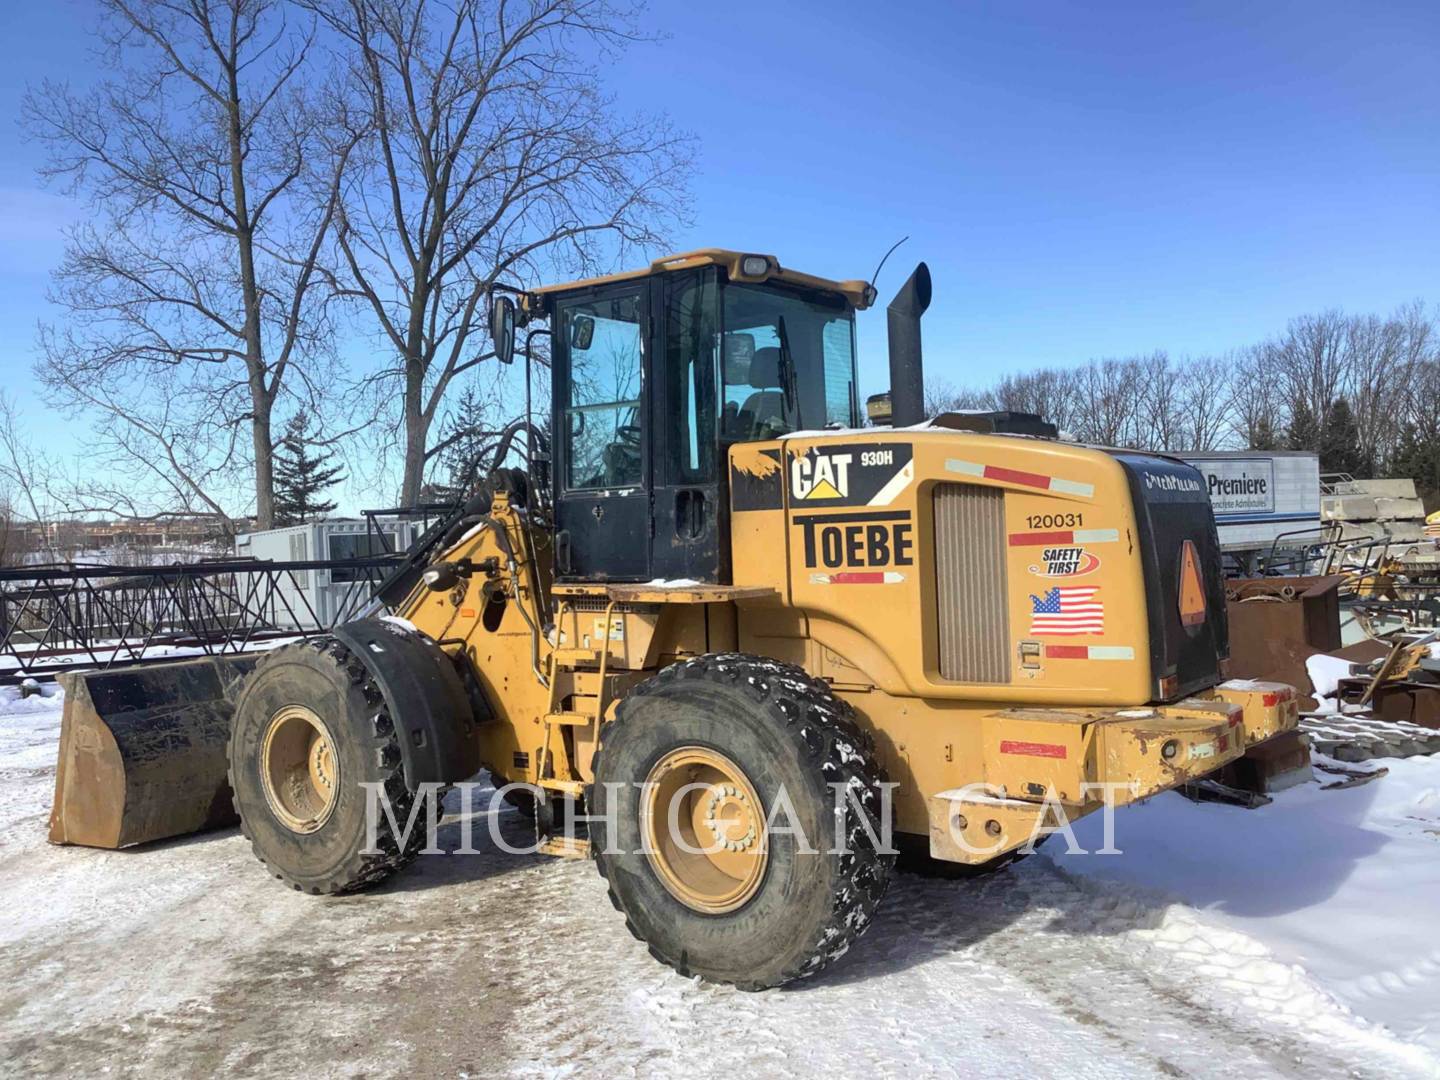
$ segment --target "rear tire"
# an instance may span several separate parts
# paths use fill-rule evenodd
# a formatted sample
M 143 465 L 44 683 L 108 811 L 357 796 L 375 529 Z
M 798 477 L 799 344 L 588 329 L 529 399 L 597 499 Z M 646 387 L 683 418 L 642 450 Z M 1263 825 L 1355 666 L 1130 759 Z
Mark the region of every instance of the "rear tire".
M 403 846 L 383 811 L 379 816 L 375 852 L 367 853 L 367 791 L 361 784 L 381 784 L 402 831 L 409 820 L 416 796 L 405 785 L 399 744 L 389 705 L 367 668 L 338 640 L 324 635 L 275 650 L 261 658 L 245 683 L 235 710 L 228 750 L 230 782 L 242 829 L 256 855 L 276 877 L 298 890 L 314 894 L 344 893 L 374 885 L 409 863 L 425 843 L 425 821 L 417 820 Z M 322 768 L 287 767 L 286 746 L 309 734 L 292 719 L 298 711 L 319 724 L 309 757 Z M 299 736 L 275 735 L 279 724 L 299 729 Z M 327 739 L 329 746 L 315 746 L 315 738 Z
M 841 955 L 865 932 L 888 886 L 894 855 L 879 850 L 870 836 L 882 837 L 882 771 L 852 709 L 800 668 L 741 653 L 703 656 L 666 669 L 621 700 L 615 720 L 602 728 L 589 804 L 592 849 L 614 905 L 655 958 L 684 974 L 756 991 L 815 974 Z M 726 873 L 663 851 L 646 855 L 641 810 L 659 805 L 639 787 L 649 779 L 663 792 L 670 761 L 702 789 L 685 821 L 735 828 L 736 859 L 721 848 L 718 863 L 734 869 Z M 761 808 L 762 867 L 757 871 L 749 859 L 752 794 Z M 815 851 L 806 853 L 799 837 L 779 826 L 798 828 Z M 838 812 L 834 785 L 852 794 Z M 775 800 L 783 789 L 793 813 Z M 692 836 L 709 843 L 698 825 Z

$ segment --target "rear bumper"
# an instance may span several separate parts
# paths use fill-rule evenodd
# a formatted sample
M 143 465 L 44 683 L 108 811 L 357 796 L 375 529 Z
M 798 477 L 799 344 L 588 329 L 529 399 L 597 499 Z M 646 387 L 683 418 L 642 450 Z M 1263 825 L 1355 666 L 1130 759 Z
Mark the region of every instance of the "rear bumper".
M 998 712 L 982 717 L 983 781 L 930 795 L 928 802 L 931 855 L 937 859 L 973 864 L 986 862 L 1107 804 L 1125 805 L 1204 777 L 1241 757 L 1248 749 L 1298 725 L 1298 705 L 1293 688 L 1279 684 L 1232 683 L 1170 705 L 1106 711 L 1075 709 L 1023 709 Z
M 1208 696 L 1240 707 L 1245 748 L 1253 747 L 1282 733 L 1295 730 L 1299 722 L 1299 696 L 1294 688 L 1286 684 L 1248 680 L 1230 680 L 1208 692 Z

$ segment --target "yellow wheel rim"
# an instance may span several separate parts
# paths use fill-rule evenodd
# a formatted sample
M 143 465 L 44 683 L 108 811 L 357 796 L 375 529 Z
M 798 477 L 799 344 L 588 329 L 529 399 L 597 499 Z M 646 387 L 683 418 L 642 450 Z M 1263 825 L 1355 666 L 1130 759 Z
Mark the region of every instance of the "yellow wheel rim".
M 262 741 L 260 769 L 264 792 L 270 809 L 287 828 L 298 833 L 310 833 L 320 828 L 332 813 L 338 794 L 338 772 L 334 742 L 326 725 L 313 710 L 299 704 L 281 707 L 271 718 Z
M 704 747 L 688 746 L 671 751 L 655 763 L 642 790 L 641 821 L 649 862 L 666 889 L 689 908 L 711 915 L 737 910 L 753 896 L 761 884 L 768 859 L 764 808 L 752 784 L 738 765 L 724 755 Z

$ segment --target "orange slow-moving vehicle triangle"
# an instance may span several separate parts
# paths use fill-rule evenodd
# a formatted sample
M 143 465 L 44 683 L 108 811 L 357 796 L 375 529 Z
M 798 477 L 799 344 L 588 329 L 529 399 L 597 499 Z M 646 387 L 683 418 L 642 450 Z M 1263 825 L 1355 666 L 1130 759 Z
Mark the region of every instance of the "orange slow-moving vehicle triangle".
M 1199 568 L 1198 555 L 1193 541 L 1187 540 L 1182 545 L 1179 573 L 1179 614 L 1182 625 L 1188 627 L 1202 625 L 1206 617 L 1206 602 L 1203 579 Z

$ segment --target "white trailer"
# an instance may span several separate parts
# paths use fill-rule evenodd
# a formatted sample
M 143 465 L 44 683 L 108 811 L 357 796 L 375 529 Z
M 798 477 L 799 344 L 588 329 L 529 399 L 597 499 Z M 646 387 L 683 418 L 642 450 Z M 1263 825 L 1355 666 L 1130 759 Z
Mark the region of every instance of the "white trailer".
M 273 562 L 305 562 L 353 559 L 406 550 L 416 537 L 419 525 L 407 520 L 387 520 L 379 524 L 388 548 L 363 520 L 346 518 L 313 522 L 238 535 L 235 542 L 237 557 Z M 369 597 L 365 569 L 295 569 L 279 576 L 276 587 L 279 594 L 273 615 L 276 625 L 286 629 L 314 629 L 310 613 L 319 626 L 329 626 L 339 618 L 350 618 Z
M 1222 551 L 1233 557 L 1245 572 L 1252 571 L 1255 557 L 1268 554 L 1273 545 L 1277 551 L 1297 551 L 1319 540 L 1322 525 L 1320 511 L 1321 486 L 1318 454 L 1307 451 L 1250 451 L 1185 452 L 1177 455 L 1202 471 L 1215 515 Z

